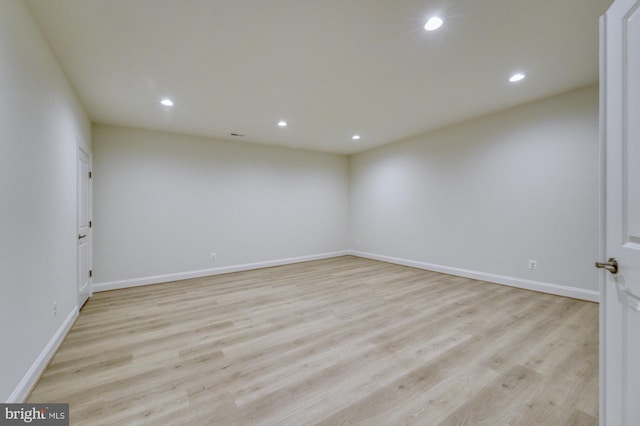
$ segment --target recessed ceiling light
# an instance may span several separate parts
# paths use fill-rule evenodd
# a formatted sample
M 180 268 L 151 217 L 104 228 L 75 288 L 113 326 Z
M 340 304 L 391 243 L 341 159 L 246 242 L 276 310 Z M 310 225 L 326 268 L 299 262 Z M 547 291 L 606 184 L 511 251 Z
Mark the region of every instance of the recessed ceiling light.
M 525 74 L 519 73 L 515 73 L 517 74 L 513 74 L 509 79 L 510 82 L 517 82 L 522 80 L 525 78 Z
M 283 127 L 285 127 L 289 124 L 285 121 L 279 121 L 278 124 L 278 126 Z
M 352 136 L 353 141 L 354 140 L 358 140 L 360 139 L 360 135 L 356 135 L 358 134 Z
M 165 106 L 172 106 L 174 105 L 173 101 L 167 98 L 161 100 L 161 104 Z
M 424 27 L 426 31 L 433 31 L 441 27 L 444 21 L 440 18 L 435 16 L 430 18 L 429 18 Z

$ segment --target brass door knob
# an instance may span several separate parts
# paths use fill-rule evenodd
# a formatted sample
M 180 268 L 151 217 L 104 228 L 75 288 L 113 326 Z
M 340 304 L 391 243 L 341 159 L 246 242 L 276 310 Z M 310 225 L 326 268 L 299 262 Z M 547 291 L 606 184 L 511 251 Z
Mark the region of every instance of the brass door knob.
M 595 265 L 598 268 L 606 269 L 608 271 L 613 274 L 617 274 L 618 270 L 618 263 L 616 259 L 614 258 L 609 258 L 607 263 L 601 262 L 596 262 Z

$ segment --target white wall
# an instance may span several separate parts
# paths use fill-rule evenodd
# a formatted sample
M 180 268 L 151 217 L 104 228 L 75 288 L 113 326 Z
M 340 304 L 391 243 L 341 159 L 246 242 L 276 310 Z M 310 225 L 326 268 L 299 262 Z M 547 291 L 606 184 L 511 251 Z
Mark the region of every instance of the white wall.
M 76 311 L 76 137 L 85 145 L 90 145 L 90 124 L 23 1 L 3 0 L 0 4 L 0 321 L 0 401 L 21 401 L 46 363 L 64 331 L 73 321 Z M 53 302 L 57 302 L 57 317 L 53 315 Z
M 382 258 L 483 279 L 596 300 L 598 287 L 597 272 L 593 266 L 598 254 L 598 88 L 594 86 L 516 108 L 353 156 L 351 160 L 351 245 L 355 250 Z M 538 260 L 538 268 L 534 271 L 528 269 L 528 259 Z
M 346 249 L 348 234 L 348 158 L 343 156 L 184 136 L 172 134 L 105 126 L 93 126 L 94 176 L 94 288 L 98 290 L 207 274 L 239 266 L 336 252 Z M 209 256 L 212 251 L 218 256 L 214 263 Z

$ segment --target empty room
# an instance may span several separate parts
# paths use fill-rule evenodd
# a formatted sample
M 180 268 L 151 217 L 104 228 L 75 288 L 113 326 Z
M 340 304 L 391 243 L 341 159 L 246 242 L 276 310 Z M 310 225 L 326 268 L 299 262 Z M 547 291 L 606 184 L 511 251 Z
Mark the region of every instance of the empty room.
M 634 425 L 640 417 L 640 373 L 636 361 L 640 337 L 640 0 L 329 0 L 1 0 L 0 5 L 0 305 L 0 422 L 61 424 L 286 425 Z

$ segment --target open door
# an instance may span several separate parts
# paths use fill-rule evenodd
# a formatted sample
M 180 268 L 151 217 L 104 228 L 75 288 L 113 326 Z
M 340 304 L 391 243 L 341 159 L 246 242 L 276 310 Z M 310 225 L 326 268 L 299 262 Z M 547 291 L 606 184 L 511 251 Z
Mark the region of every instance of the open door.
M 82 307 L 91 294 L 91 240 L 92 236 L 91 209 L 91 162 L 89 154 L 84 151 L 81 147 L 78 147 L 78 151 L 77 202 L 77 226 L 78 230 L 77 251 L 77 276 L 78 310 Z
M 640 0 L 616 0 L 601 20 L 601 116 L 604 157 L 604 231 L 600 262 L 595 265 L 603 269 L 601 275 L 600 328 L 600 425 L 640 425 Z

